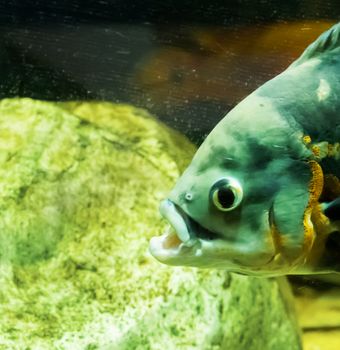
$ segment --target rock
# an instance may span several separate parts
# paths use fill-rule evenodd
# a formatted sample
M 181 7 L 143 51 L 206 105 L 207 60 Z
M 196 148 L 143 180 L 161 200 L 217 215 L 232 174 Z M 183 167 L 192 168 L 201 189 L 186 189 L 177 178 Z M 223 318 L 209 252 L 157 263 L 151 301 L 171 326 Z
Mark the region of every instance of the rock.
M 296 295 L 295 301 L 299 322 L 303 332 L 303 350 L 310 350 L 320 349 L 325 350 L 335 350 L 339 349 L 340 330 L 340 299 L 339 301 L 340 290 L 339 286 L 323 285 L 316 280 L 311 284 L 307 285 L 307 281 L 303 284 L 299 280 L 300 284 L 295 286 L 294 291 Z
M 159 201 L 164 197 L 193 154 L 194 148 L 184 137 L 162 125 L 144 111 L 125 105 L 115 105 L 107 103 L 52 103 L 23 99 L 9 99 L 0 101 L 0 315 L 0 349 L 136 350 L 179 349 L 183 350 L 244 349 L 300 349 L 298 329 L 278 281 L 243 277 L 220 271 L 163 266 L 148 254 L 148 239 L 164 230 L 164 225 L 157 212 Z

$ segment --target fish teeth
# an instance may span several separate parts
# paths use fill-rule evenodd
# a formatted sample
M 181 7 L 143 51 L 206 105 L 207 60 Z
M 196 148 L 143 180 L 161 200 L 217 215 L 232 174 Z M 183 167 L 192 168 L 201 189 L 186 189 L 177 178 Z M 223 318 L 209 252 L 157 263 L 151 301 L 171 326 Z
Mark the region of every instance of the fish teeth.
M 174 203 L 167 199 L 161 202 L 160 208 L 160 212 L 163 217 L 168 221 L 176 233 L 178 237 L 183 243 L 185 246 L 189 247 L 193 246 L 196 241 L 196 239 L 190 237 L 189 231 L 186 223 L 182 215 L 178 211 L 175 206 Z

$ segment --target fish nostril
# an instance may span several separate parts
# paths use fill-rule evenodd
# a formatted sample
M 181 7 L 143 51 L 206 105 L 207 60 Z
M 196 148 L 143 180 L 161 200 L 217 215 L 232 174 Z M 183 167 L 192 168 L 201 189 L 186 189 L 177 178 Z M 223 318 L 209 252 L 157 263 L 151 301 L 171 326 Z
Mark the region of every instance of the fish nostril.
M 192 201 L 193 197 L 192 193 L 189 193 L 189 192 L 185 194 L 185 199 L 188 201 Z

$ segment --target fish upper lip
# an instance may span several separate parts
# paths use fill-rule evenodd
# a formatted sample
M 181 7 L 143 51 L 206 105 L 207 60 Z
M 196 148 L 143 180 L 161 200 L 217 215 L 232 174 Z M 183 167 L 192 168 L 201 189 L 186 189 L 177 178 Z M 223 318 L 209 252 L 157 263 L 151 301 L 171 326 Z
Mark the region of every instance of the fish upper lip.
M 201 225 L 185 212 L 180 206 L 168 199 L 166 199 L 161 203 L 160 208 L 160 212 L 163 217 L 168 221 L 175 231 L 178 237 L 185 245 L 189 247 L 194 245 L 199 239 L 207 240 L 211 240 L 219 238 L 219 235 L 207 229 Z
M 162 201 L 159 210 L 162 217 L 166 219 L 170 224 L 176 232 L 178 237 L 183 243 L 188 244 L 191 238 L 189 231 L 189 228 L 185 219 L 185 218 L 176 207 L 173 202 L 168 199 Z

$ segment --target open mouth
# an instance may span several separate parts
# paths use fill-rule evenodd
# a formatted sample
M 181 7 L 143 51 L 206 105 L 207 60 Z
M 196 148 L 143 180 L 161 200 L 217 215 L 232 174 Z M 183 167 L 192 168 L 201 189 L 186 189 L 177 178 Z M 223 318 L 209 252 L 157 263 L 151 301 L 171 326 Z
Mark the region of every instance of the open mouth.
M 164 234 L 160 237 L 154 237 L 150 245 L 152 253 L 153 251 L 152 246 L 156 244 L 155 240 L 162 240 L 162 249 L 190 248 L 197 245 L 202 241 L 210 241 L 219 238 L 217 234 L 203 227 L 197 222 L 184 212 L 181 208 L 171 201 L 167 199 L 162 202 L 160 206 L 160 212 L 163 218 L 164 218 L 170 223 Z
M 231 241 L 225 237 L 209 230 L 201 225 L 191 217 L 181 208 L 172 201 L 167 199 L 162 202 L 160 206 L 160 214 L 168 221 L 169 225 L 163 235 L 151 238 L 149 248 L 150 252 L 158 261 L 171 265 L 182 265 L 200 267 L 224 268 L 235 272 L 251 274 L 264 274 L 263 268 L 266 266 L 267 273 L 273 273 L 272 269 L 268 265 L 273 259 L 275 252 L 271 244 L 264 246 L 259 241 L 259 246 L 251 245 L 246 242 Z M 273 213 L 272 210 L 266 212 L 263 218 L 269 231 L 269 225 L 274 223 Z

